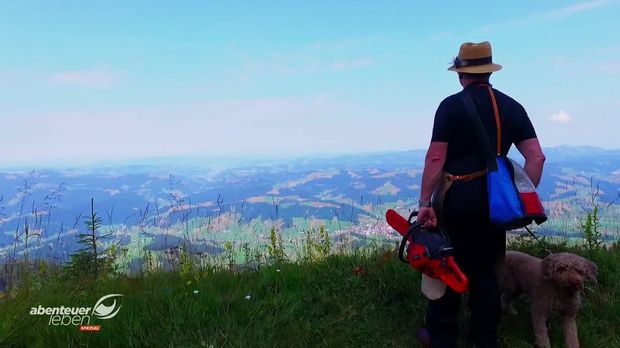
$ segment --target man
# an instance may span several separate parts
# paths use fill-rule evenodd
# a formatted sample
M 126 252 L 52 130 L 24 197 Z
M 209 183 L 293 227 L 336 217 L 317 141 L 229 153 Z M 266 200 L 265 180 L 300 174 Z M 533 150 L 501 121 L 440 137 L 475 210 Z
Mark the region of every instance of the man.
M 501 66 L 493 63 L 490 42 L 461 44 L 458 56 L 449 70 L 457 72 L 462 91 L 443 100 L 436 112 L 431 142 L 426 157 L 422 180 L 419 215 L 418 220 L 424 222 L 426 227 L 434 227 L 438 225 L 437 215 L 442 216 L 441 227 L 446 231 L 452 242 L 456 261 L 470 280 L 469 305 L 471 314 L 470 338 L 477 347 L 498 347 L 497 328 L 501 313 L 497 270 L 505 255 L 505 230 L 490 225 L 485 171 L 486 167 L 484 147 L 478 144 L 474 125 L 465 110 L 460 93 L 469 93 L 479 110 L 481 119 L 492 147 L 499 143 L 498 152 L 505 156 L 513 143 L 525 158 L 525 170 L 536 187 L 540 181 L 545 158 L 532 125 L 523 107 L 513 99 L 493 88 L 489 82 L 490 73 L 500 70 Z M 459 295 L 448 289 L 440 299 L 429 301 L 426 319 L 430 344 L 434 347 L 456 347 L 460 301 Z M 444 172 L 450 174 L 450 187 L 443 197 L 443 204 L 439 207 L 431 207 L 431 198 L 446 176 Z M 436 214 L 435 209 L 443 209 L 443 214 Z M 500 127 L 496 127 L 496 116 L 500 122 Z M 497 107 L 496 113 L 493 98 Z

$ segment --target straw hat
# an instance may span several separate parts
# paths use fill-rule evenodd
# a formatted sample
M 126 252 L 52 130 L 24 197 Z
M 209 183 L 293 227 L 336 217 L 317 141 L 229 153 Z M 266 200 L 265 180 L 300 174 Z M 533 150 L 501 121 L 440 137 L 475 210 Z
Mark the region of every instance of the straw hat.
M 492 51 L 490 42 L 486 41 L 481 43 L 476 43 L 466 42 L 461 45 L 458 56 L 454 58 L 453 65 L 448 70 L 464 73 L 488 73 L 501 70 L 502 66 L 492 62 Z

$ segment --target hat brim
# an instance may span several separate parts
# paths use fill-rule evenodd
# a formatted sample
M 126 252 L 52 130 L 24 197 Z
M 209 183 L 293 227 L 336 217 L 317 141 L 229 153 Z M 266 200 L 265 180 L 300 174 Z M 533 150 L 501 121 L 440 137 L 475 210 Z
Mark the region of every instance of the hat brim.
M 457 72 L 466 73 L 487 73 L 494 72 L 498 71 L 502 69 L 502 65 L 492 63 L 490 64 L 479 65 L 473 66 L 469 66 L 458 68 L 457 69 L 454 65 L 447 69 L 449 70 Z

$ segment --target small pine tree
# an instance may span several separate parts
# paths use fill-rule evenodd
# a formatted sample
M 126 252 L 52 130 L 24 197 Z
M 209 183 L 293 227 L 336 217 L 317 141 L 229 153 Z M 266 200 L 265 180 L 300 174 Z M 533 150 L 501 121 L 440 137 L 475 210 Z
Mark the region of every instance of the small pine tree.
M 233 242 L 229 241 L 227 241 L 224 245 L 226 252 L 227 265 L 228 269 L 232 270 L 235 265 L 234 254 L 234 246 Z
M 146 249 L 143 255 L 143 260 L 141 272 L 145 273 L 149 273 L 153 271 L 155 269 L 155 265 L 153 255 L 151 251 Z
M 316 257 L 315 255 L 317 247 L 312 235 L 312 229 L 310 229 L 305 231 L 305 241 L 303 246 L 304 254 L 304 258 L 308 261 L 312 262 L 315 261 Z
M 182 244 L 179 249 L 179 255 L 180 275 L 184 278 L 188 278 L 191 276 L 196 274 L 196 266 L 195 262 L 187 248 L 185 244 Z
M 599 209 L 598 205 L 594 205 L 592 212 L 587 212 L 586 217 L 586 222 L 581 224 L 585 241 L 585 245 L 587 249 L 590 254 L 594 253 L 594 252 L 603 248 L 604 244 L 602 240 L 602 234 L 600 230 L 601 227 L 599 215 Z
M 270 243 L 268 246 L 268 253 L 271 259 L 275 260 L 275 262 L 279 263 L 284 261 L 286 257 L 285 250 L 284 252 L 283 242 L 281 234 L 277 233 L 275 226 L 272 226 L 270 233 Z
M 321 257 L 325 258 L 330 255 L 331 249 L 331 241 L 328 233 L 324 225 L 321 225 L 319 229 L 319 234 L 320 242 L 319 246 Z
M 78 243 L 84 246 L 72 255 L 69 262 L 68 269 L 72 276 L 83 275 L 89 275 L 97 279 L 101 274 L 102 268 L 107 271 L 109 263 L 115 261 L 105 256 L 109 254 L 109 250 L 101 248 L 101 240 L 111 234 L 101 235 L 98 230 L 102 225 L 102 220 L 97 214 L 94 209 L 94 199 L 91 197 L 91 213 L 85 222 L 87 232 L 78 234 Z

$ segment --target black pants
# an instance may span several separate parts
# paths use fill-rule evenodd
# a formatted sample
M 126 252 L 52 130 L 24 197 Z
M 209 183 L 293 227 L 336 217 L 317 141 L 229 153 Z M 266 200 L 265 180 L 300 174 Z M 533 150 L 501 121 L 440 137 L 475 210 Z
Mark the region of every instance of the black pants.
M 488 204 L 486 194 L 486 180 L 484 177 L 470 182 L 456 182 L 446 194 L 444 202 L 444 221 L 454 247 L 456 261 L 469 279 L 469 307 L 471 314 L 469 329 L 469 337 L 477 347 L 498 347 L 497 330 L 501 315 L 500 297 L 501 293 L 498 282 L 498 270 L 502 263 L 505 255 L 505 231 L 492 226 L 488 219 Z M 458 316 L 460 308 L 461 296 L 447 288 L 445 296 L 428 303 L 426 320 L 432 347 L 457 347 L 458 325 Z

